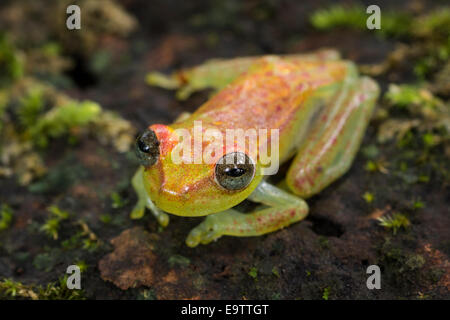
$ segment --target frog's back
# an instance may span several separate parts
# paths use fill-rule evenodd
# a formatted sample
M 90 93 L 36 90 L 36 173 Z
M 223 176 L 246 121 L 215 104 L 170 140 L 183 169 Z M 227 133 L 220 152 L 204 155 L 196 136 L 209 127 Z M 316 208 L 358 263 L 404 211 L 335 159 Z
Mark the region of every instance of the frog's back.
M 345 77 L 347 70 L 347 62 L 341 61 L 306 61 L 302 60 L 294 61 L 274 56 L 265 56 L 257 60 L 248 71 L 242 74 L 203 105 L 189 118 L 188 123 L 201 119 L 203 127 L 213 127 L 220 130 L 224 133 L 226 129 L 279 129 L 281 155 L 283 152 L 283 141 L 296 130 L 296 126 L 301 119 L 305 109 L 305 103 L 308 99 L 319 87 L 334 83 Z

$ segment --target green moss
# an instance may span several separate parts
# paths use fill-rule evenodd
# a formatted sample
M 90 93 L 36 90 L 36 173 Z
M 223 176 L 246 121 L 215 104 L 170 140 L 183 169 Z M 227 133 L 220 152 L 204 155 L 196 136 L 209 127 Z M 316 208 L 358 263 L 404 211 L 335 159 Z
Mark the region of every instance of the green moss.
M 320 9 L 312 13 L 310 17 L 310 21 L 313 26 L 320 30 L 332 30 L 336 28 L 348 28 L 356 30 L 371 32 L 375 32 L 384 36 L 395 37 L 399 36 L 413 38 L 441 37 L 444 38 L 448 36 L 450 28 L 450 10 L 447 8 L 440 8 L 429 13 L 414 17 L 414 16 L 406 12 L 382 10 L 381 17 L 381 29 L 368 30 L 366 23 L 370 14 L 366 13 L 366 8 L 359 5 L 345 6 L 339 5 L 333 5 L 325 9 Z
M 367 146 L 362 148 L 361 151 L 366 158 L 374 160 L 379 154 L 379 150 L 378 147 L 374 144 L 371 144 Z
M 102 243 L 97 239 L 96 235 L 92 233 L 84 222 L 83 223 L 82 230 L 77 232 L 69 238 L 62 241 L 61 244 L 62 249 L 67 250 L 81 249 L 89 251 L 96 251 Z
M 271 300 L 280 300 L 281 298 L 281 293 L 277 292 L 275 294 L 274 292 L 271 298 Z
M 153 289 L 143 289 L 145 290 L 141 290 L 137 296 L 137 300 L 156 300 L 157 298 L 157 297 Z
M 186 267 L 190 265 L 190 259 L 181 255 L 176 254 L 169 257 L 168 262 L 171 268 L 172 267 L 177 266 Z
M 99 105 L 90 101 L 79 102 L 71 101 L 61 106 L 53 108 L 37 120 L 35 124 L 29 128 L 29 134 L 38 146 L 43 147 L 47 146 L 50 138 L 57 138 L 70 133 L 70 131 L 78 127 L 82 127 L 94 121 L 94 119 L 100 115 L 101 109 Z
M 13 84 L 10 89 L 0 89 L 0 128 L 1 132 L 0 147 L 2 154 L 0 161 L 0 175 L 5 176 L 16 174 L 21 184 L 27 185 L 36 178 L 43 176 L 46 171 L 42 158 L 43 150 L 55 139 L 65 138 L 68 144 L 75 144 L 82 136 L 92 135 L 101 143 L 107 145 L 113 145 L 118 152 L 125 152 L 129 150 L 134 141 L 135 129 L 132 124 L 113 112 L 103 110 L 97 103 L 90 101 L 77 101 L 60 92 L 50 85 L 31 78 L 27 77 L 22 80 Z M 10 112 L 5 112 L 7 108 Z
M 69 213 L 65 211 L 60 210 L 57 206 L 51 206 L 47 209 L 50 213 L 49 219 L 48 217 L 46 221 L 41 227 L 40 230 L 55 240 L 59 239 L 58 238 L 58 233 L 60 225 L 61 222 L 69 218 Z
M 419 269 L 423 267 L 425 263 L 425 260 L 423 256 L 418 254 L 416 254 L 408 256 L 405 262 L 405 266 L 408 270 L 412 270 Z
M 88 266 L 86 262 L 82 260 L 79 260 L 75 262 L 75 266 L 76 265 L 80 268 L 80 272 L 86 272 L 88 268 Z
M 363 7 L 355 6 L 347 8 L 340 5 L 335 5 L 325 9 L 320 9 L 314 12 L 310 17 L 310 21 L 313 26 L 318 29 L 323 30 L 329 30 L 338 27 L 348 27 L 360 30 L 364 29 L 366 25 L 367 16 Z
M 329 287 L 325 287 L 327 288 L 324 288 L 323 292 L 322 297 L 324 300 L 328 300 L 329 298 L 331 288 Z
M 71 250 L 77 248 L 82 247 L 83 243 L 82 241 L 83 237 L 83 236 L 82 232 L 78 232 L 70 237 L 71 238 L 66 239 L 61 242 L 61 247 L 65 250 Z
M 111 194 L 112 208 L 116 208 L 115 209 L 124 207 L 128 202 L 126 199 L 122 198 L 120 194 L 118 192 L 114 192 Z
M 39 298 L 36 292 L 32 288 L 32 286 L 26 286 L 19 282 L 16 282 L 10 279 L 3 279 L 0 283 L 0 297 L 3 299 L 9 299 L 18 297 L 31 299 L 36 300 Z
M 427 14 L 421 16 L 416 19 L 417 23 L 412 26 L 413 27 L 412 32 L 418 36 L 425 37 L 430 36 L 435 37 L 440 36 L 445 37 L 450 35 L 450 8 L 446 7 L 436 9 Z
M 13 212 L 11 208 L 6 204 L 2 204 L 0 207 L 0 231 L 6 230 L 11 224 L 13 217 Z
M 67 283 L 68 275 L 64 275 L 66 276 L 59 278 L 59 280 L 48 284 L 44 287 L 39 286 L 37 289 L 38 298 L 41 300 L 85 300 L 85 295 L 83 290 L 72 290 L 67 287 Z
M 59 252 L 55 249 L 53 250 L 48 251 L 50 252 L 46 252 L 36 255 L 34 259 L 33 260 L 33 266 L 37 269 L 42 271 L 49 272 L 52 270 L 58 261 L 59 256 Z
M 388 173 L 388 169 L 387 168 L 388 164 L 386 161 L 382 160 L 370 160 L 366 162 L 364 169 L 369 172 L 380 172 L 385 174 Z
M 380 143 L 384 143 L 395 138 L 399 147 L 423 151 L 421 156 L 425 159 L 430 156 L 430 151 L 440 145 L 450 143 L 450 109 L 442 100 L 435 96 L 424 86 L 391 84 L 388 89 L 385 95 L 385 99 L 389 105 L 389 109 L 392 115 L 389 119 L 385 121 L 379 126 L 377 138 Z
M 10 98 L 9 96 L 9 92 L 6 90 L 0 90 L 0 134 L 1 136 L 4 125 L 4 120 L 5 114 L 8 104 Z M 0 151 L 1 149 L 1 144 L 0 146 Z
M 11 44 L 8 40 L 4 34 L 0 34 L 0 86 L 8 85 L 22 76 L 24 71 L 23 65 L 19 55 L 15 48 Z
M 421 209 L 425 207 L 425 203 L 420 200 L 415 200 L 412 204 L 412 209 L 414 210 Z
M 374 194 L 369 192 L 365 192 L 362 197 L 363 197 L 363 198 L 366 202 L 367 203 L 369 204 L 373 202 L 375 197 L 374 198 Z
M 274 266 L 272 269 L 272 274 L 274 274 L 278 279 L 280 276 L 280 275 L 277 267 Z
M 312 13 L 310 20 L 311 24 L 316 28 L 320 30 L 331 30 L 337 28 L 347 28 L 364 31 L 374 31 L 379 34 L 391 36 L 399 36 L 409 34 L 412 21 L 412 17 L 405 13 L 391 11 L 383 12 L 382 15 L 381 29 L 369 30 L 366 25 L 367 20 L 370 15 L 366 13 L 366 8 L 356 5 L 346 7 L 341 5 L 333 5 L 325 9 L 320 9 Z
M 388 229 L 391 229 L 394 235 L 398 233 L 396 232 L 401 229 L 407 229 L 410 225 L 411 224 L 408 218 L 404 215 L 399 213 L 396 213 L 391 216 L 381 217 L 376 220 L 378 220 L 380 225 Z
M 40 88 L 32 88 L 29 93 L 20 99 L 20 104 L 19 104 L 17 112 L 20 124 L 23 128 L 27 128 L 31 127 L 35 124 L 44 108 L 45 102 L 43 96 L 43 90 Z
M 319 245 L 322 249 L 327 250 L 325 249 L 329 249 L 329 247 L 330 247 L 328 238 L 322 235 L 321 234 L 318 238 Z
M 112 219 L 111 215 L 109 214 L 101 214 L 99 218 L 102 223 L 107 224 L 111 223 Z
M 96 239 L 93 239 L 87 238 L 82 240 L 82 248 L 89 251 L 94 251 L 98 249 L 99 243 Z
M 370 160 L 366 162 L 365 169 L 366 171 L 373 172 L 377 171 L 377 166 L 375 162 L 371 160 Z
M 256 280 L 257 280 L 258 274 L 258 269 L 256 267 L 252 267 L 252 269 L 251 267 L 248 273 L 249 276 Z
M 32 184 L 28 188 L 28 190 L 33 193 L 43 194 L 54 193 L 59 193 L 64 191 L 77 182 L 87 177 L 89 172 L 71 155 L 61 160 L 57 165 L 52 167 L 45 176 L 38 181 Z
M 395 107 L 403 108 L 413 113 L 417 113 L 418 111 L 426 116 L 425 109 L 431 109 L 427 112 L 431 112 L 436 109 L 443 105 L 442 101 L 436 97 L 425 88 L 420 86 L 403 84 L 399 85 L 395 84 L 390 84 L 388 90 L 385 95 L 385 97 L 390 104 Z

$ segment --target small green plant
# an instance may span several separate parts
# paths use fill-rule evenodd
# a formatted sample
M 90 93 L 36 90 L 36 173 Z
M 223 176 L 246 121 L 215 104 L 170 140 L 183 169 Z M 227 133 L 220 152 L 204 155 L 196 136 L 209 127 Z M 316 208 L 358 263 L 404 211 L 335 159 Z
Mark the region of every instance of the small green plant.
M 45 102 L 43 98 L 43 90 L 38 87 L 31 89 L 29 93 L 25 96 L 21 98 L 17 113 L 18 113 L 18 118 L 22 127 L 24 128 L 28 128 L 34 125 L 38 119 L 39 115 L 43 111 Z
M 364 8 L 358 6 L 354 6 L 347 8 L 340 5 L 335 5 L 325 9 L 321 9 L 316 11 L 311 15 L 310 20 L 311 24 L 316 28 L 322 30 L 327 30 L 332 29 L 336 27 L 348 27 L 356 29 L 361 30 L 365 27 L 367 18 Z
M 402 108 L 410 111 L 415 114 L 418 111 L 424 114 L 425 116 L 431 113 L 436 109 L 441 107 L 443 103 L 440 99 L 434 96 L 433 94 L 423 87 L 405 84 L 397 85 L 399 84 L 390 84 L 387 93 L 386 91 L 385 97 L 390 104 L 398 108 Z
M 37 294 L 33 290 L 31 286 L 26 286 L 19 282 L 16 282 L 10 279 L 3 279 L 0 283 L 0 297 L 5 298 L 11 298 L 22 297 L 31 299 L 36 300 L 39 298 Z
M 106 224 L 110 224 L 112 220 L 112 218 L 110 214 L 101 214 L 99 218 L 102 223 Z
M 101 114 L 101 109 L 98 104 L 90 101 L 79 102 L 75 101 L 70 101 L 60 106 L 56 106 L 40 117 L 37 120 L 33 125 L 29 127 L 28 133 L 34 140 L 35 144 L 41 147 L 47 147 L 50 138 L 57 138 L 67 134 L 73 129 L 77 127 L 83 127 L 94 121 Z
M 373 202 L 375 198 L 374 194 L 369 192 L 365 192 L 362 197 L 363 197 L 363 198 L 366 202 L 367 203 L 369 204 Z
M 62 249 L 67 250 L 71 250 L 79 248 L 90 251 L 94 251 L 98 249 L 101 244 L 101 241 L 97 237 L 90 229 L 88 225 L 84 221 L 80 220 L 76 222 L 77 226 L 81 227 L 81 230 L 77 232 L 69 238 L 61 242 Z
M 419 200 L 415 200 L 412 204 L 412 209 L 414 210 L 421 209 L 425 207 L 425 203 L 423 201 Z
M 5 230 L 9 227 L 12 221 L 13 217 L 13 212 L 11 208 L 8 205 L 4 204 L 0 206 L 0 231 Z
M 379 221 L 380 225 L 388 229 L 391 229 L 394 235 L 396 235 L 398 230 L 402 228 L 403 229 L 407 229 L 410 225 L 411 224 L 408 218 L 404 215 L 400 213 L 396 213 L 391 216 L 381 217 L 380 216 L 377 220 Z
M 325 287 L 327 288 L 324 288 L 322 297 L 324 300 L 328 300 L 329 299 L 330 289 L 331 291 L 330 287 Z
M 80 300 L 85 299 L 83 290 L 72 290 L 67 288 L 67 282 L 68 274 L 54 282 L 49 283 L 45 286 L 37 285 L 25 285 L 19 282 L 14 281 L 10 279 L 3 279 L 0 283 L 0 298 L 9 299 L 22 298 L 34 300 Z
M 249 270 L 248 275 L 251 277 L 256 280 L 257 280 L 258 272 L 257 268 L 255 267 L 253 267 Z
M 413 28 L 413 32 L 418 36 L 422 37 L 431 36 L 440 36 L 445 37 L 450 35 L 450 8 L 446 7 L 436 9 L 425 15 L 418 17 L 418 24 L 414 24 Z
M 114 192 L 111 194 L 112 208 L 121 208 L 126 205 L 128 201 L 127 200 L 122 198 L 121 196 L 118 192 Z
M 95 251 L 98 247 L 98 241 L 95 239 L 85 238 L 87 239 L 83 239 L 82 244 L 83 249 L 90 251 Z
M 171 267 L 178 266 L 183 267 L 187 267 L 191 263 L 190 259 L 181 255 L 177 254 L 176 254 L 169 257 L 168 262 L 170 266 Z
M 86 262 L 82 260 L 79 260 L 75 262 L 75 266 L 76 264 L 80 269 L 81 272 L 83 272 L 87 271 L 88 267 L 88 266 Z
M 389 88 L 385 95 L 385 99 L 393 113 L 394 116 L 382 123 L 379 127 L 377 135 L 378 142 L 383 143 L 395 139 L 399 148 L 405 149 L 422 148 L 422 161 L 426 160 L 436 146 L 441 145 L 447 147 L 450 140 L 450 114 L 448 106 L 428 89 L 424 86 L 402 85 L 390 84 Z M 401 117 L 395 117 L 395 113 L 400 113 Z M 405 165 L 401 170 L 406 171 Z
M 380 172 L 384 174 L 386 174 L 389 172 L 387 168 L 388 164 L 386 161 L 380 160 L 370 160 L 368 161 L 367 161 L 365 166 L 365 170 L 369 172 Z
M 58 233 L 61 221 L 65 220 L 69 218 L 69 213 L 65 211 L 60 210 L 57 206 L 50 206 L 48 209 L 49 213 L 50 211 L 50 216 L 43 225 L 42 225 L 40 230 L 55 240 L 59 239 L 58 238 Z
M 320 9 L 316 11 L 311 15 L 310 20 L 311 24 L 316 28 L 320 30 L 329 30 L 341 27 L 364 31 L 368 30 L 366 23 L 369 16 L 363 6 L 355 5 L 346 7 L 341 5 L 333 5 L 325 9 Z M 412 22 L 412 18 L 410 15 L 403 13 L 390 11 L 392 12 L 383 12 L 382 22 L 383 28 L 374 30 L 379 34 L 391 36 L 401 36 L 410 33 L 410 26 Z
M 272 274 L 274 274 L 278 279 L 280 276 L 280 275 L 277 267 L 274 266 L 272 269 Z
M 48 284 L 45 287 L 39 286 L 36 288 L 39 300 L 83 300 L 85 299 L 83 290 L 72 290 L 67 287 L 67 281 L 68 275 L 63 276 L 65 277 L 61 277 L 56 281 Z
M 20 78 L 23 74 L 23 66 L 22 62 L 18 53 L 8 40 L 4 34 L 0 34 L 0 85 L 4 85 L 9 84 L 14 81 Z

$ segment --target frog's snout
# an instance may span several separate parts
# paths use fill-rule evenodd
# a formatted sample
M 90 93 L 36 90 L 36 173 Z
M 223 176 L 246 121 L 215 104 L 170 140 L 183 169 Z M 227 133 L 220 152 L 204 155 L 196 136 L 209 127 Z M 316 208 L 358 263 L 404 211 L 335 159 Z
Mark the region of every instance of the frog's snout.
M 144 132 L 139 135 L 136 141 L 136 145 L 135 150 L 137 156 L 141 164 L 145 167 L 151 166 L 156 163 L 160 155 L 159 148 L 160 143 L 154 131 L 150 129 L 146 129 Z

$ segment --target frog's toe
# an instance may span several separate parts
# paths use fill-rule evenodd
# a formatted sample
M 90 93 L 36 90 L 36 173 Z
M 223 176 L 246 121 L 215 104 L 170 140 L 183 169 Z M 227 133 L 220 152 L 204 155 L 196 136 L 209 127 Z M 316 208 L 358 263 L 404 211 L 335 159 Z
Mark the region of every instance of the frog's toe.
M 145 205 L 138 203 L 133 209 L 130 215 L 130 218 L 133 219 L 139 219 L 143 217 L 144 215 L 145 209 Z
M 191 231 L 186 239 L 186 244 L 190 247 L 195 247 L 200 243 L 201 239 L 202 231 L 196 228 L 192 230 Z
M 156 212 L 152 211 L 158 222 L 162 227 L 167 227 L 170 219 L 168 214 L 159 210 Z
M 186 239 L 186 244 L 190 247 L 195 247 L 199 244 L 207 244 L 221 237 L 222 234 L 215 225 L 210 223 L 206 220 L 198 226 L 191 231 Z

